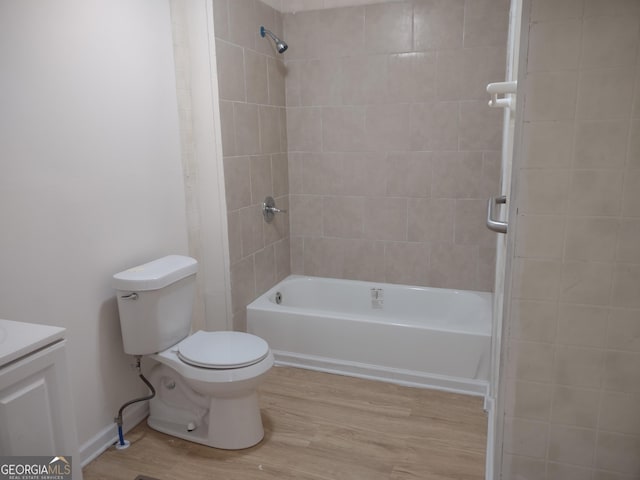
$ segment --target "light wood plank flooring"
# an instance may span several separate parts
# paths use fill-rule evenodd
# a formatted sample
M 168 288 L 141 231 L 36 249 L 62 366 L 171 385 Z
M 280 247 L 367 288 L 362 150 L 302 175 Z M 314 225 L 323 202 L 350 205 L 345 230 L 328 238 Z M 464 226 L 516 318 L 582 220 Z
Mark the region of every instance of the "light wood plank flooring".
M 481 398 L 399 386 L 379 382 L 286 367 L 272 368 L 260 391 L 262 412 L 266 432 L 265 439 L 255 447 L 239 451 L 224 451 L 181 440 L 153 431 L 143 422 L 125 436 L 132 443 L 128 449 L 121 451 L 111 448 L 84 468 L 84 480 L 132 480 L 138 475 L 152 476 L 162 480 L 238 479 L 383 480 L 419 479 L 448 480 L 484 479 L 487 418 L 483 411 Z

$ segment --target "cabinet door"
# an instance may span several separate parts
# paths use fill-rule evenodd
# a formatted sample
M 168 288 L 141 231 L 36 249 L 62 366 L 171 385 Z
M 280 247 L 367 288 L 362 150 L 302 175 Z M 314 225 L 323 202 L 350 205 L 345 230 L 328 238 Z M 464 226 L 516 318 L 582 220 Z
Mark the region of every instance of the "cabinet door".
M 70 445 L 65 442 L 65 416 L 60 409 L 61 405 L 59 377 L 59 362 L 63 351 L 60 345 L 54 345 L 0 369 L 0 456 L 41 455 L 68 455 L 72 453 L 69 449 Z

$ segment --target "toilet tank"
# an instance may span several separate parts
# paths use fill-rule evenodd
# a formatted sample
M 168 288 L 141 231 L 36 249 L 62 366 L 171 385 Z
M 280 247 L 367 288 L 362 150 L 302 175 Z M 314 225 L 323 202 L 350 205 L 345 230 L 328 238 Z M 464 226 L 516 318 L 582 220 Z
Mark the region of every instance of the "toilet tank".
M 160 352 L 179 342 L 189 334 L 196 286 L 197 261 L 191 257 L 176 255 L 170 255 L 113 275 L 113 286 L 116 290 L 124 349 L 127 354 L 136 355 L 145 355 Z

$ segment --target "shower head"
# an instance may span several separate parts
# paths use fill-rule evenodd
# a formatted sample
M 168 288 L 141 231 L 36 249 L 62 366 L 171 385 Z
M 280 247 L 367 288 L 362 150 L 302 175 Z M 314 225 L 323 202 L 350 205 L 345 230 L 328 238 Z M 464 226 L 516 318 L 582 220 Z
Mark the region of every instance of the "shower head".
M 268 34 L 273 40 L 277 49 L 278 53 L 282 54 L 287 50 L 288 46 L 284 41 L 280 39 L 276 36 L 269 30 L 262 26 L 260 28 L 260 35 L 263 37 Z

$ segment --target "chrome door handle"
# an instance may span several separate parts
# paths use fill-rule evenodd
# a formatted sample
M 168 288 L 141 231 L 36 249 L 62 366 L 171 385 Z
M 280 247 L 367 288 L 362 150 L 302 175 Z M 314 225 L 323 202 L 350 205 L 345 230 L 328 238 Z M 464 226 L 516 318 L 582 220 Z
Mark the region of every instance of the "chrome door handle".
M 492 197 L 488 200 L 487 209 L 487 214 L 486 225 L 489 229 L 498 233 L 507 233 L 508 223 L 496 220 L 495 219 L 495 215 L 496 205 L 501 204 L 506 204 L 506 196 L 499 196 L 497 197 Z

